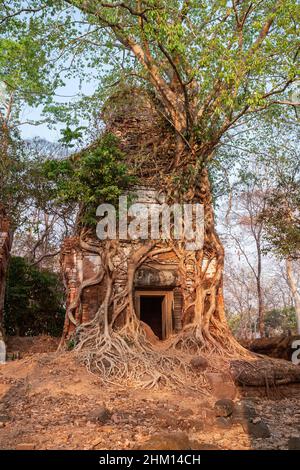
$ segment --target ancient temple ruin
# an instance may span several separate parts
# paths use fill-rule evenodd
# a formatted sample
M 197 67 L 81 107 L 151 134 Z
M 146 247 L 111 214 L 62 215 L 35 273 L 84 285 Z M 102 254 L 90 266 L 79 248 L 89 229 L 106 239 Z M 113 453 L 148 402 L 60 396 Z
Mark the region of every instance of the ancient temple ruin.
M 156 337 L 161 340 L 165 340 L 171 335 L 180 331 L 192 314 L 188 306 L 193 294 L 193 283 L 197 274 L 195 259 L 195 252 L 186 252 L 184 278 L 181 274 L 181 267 L 177 255 L 171 250 L 161 252 L 148 259 L 136 270 L 134 278 L 134 300 L 136 314 L 141 321 L 149 326 Z M 90 253 L 82 250 L 78 237 L 65 239 L 62 251 L 62 264 L 65 281 L 68 291 L 68 307 L 80 296 L 81 300 L 74 309 L 73 314 L 78 324 L 88 322 L 93 318 L 105 296 L 106 286 L 102 284 L 90 285 L 84 289 L 85 282 L 97 278 L 97 273 L 101 265 L 101 260 L 96 253 Z M 127 255 L 132 248 L 133 243 L 137 251 L 141 244 L 137 242 L 124 242 L 122 246 L 124 256 L 117 260 L 118 265 L 117 276 L 115 280 L 115 288 L 117 293 L 125 289 L 128 279 L 128 274 L 130 267 Z M 206 281 L 209 285 L 209 279 L 215 273 L 212 265 L 206 272 Z M 112 305 L 111 314 L 117 309 L 117 305 Z
M 141 321 L 150 336 L 157 340 L 165 340 L 174 333 L 178 333 L 193 315 L 193 307 L 194 285 L 196 277 L 202 277 L 199 273 L 199 259 L 196 251 L 186 251 L 182 247 L 181 256 L 165 242 L 157 247 L 149 257 L 141 258 L 133 277 L 133 301 L 136 315 Z M 156 203 L 162 194 L 161 181 L 167 181 L 174 148 L 174 136 L 157 109 L 152 107 L 148 99 L 138 92 L 131 91 L 129 98 L 126 93 L 111 100 L 104 112 L 104 119 L 107 130 L 117 136 L 129 167 L 139 178 L 143 186 L 136 187 L 133 191 L 137 200 L 150 205 Z M 90 238 L 93 249 L 88 251 L 82 248 L 79 234 L 64 241 L 61 254 L 61 263 L 67 294 L 67 313 L 65 327 L 65 337 L 70 336 L 75 329 L 75 325 L 86 323 L 93 319 L 106 294 L 107 287 L 97 276 L 101 268 L 101 258 L 97 250 L 101 248 L 101 243 L 95 236 Z M 133 254 L 139 251 L 143 245 L 142 241 L 126 240 L 120 242 L 120 250 L 113 260 L 117 273 L 114 279 L 115 299 L 121 296 L 129 281 Z M 207 285 L 215 270 L 213 261 L 203 258 L 201 262 L 204 269 L 202 283 Z M 116 316 L 116 322 L 122 322 L 122 315 L 116 314 L 120 309 L 117 299 L 110 307 L 110 320 Z

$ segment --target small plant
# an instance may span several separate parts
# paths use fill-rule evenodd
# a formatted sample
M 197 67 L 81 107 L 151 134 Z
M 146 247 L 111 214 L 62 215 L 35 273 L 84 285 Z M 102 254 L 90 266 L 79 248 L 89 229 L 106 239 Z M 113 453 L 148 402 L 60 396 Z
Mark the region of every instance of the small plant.
M 94 143 L 92 147 L 82 151 L 70 158 L 62 160 L 49 160 L 43 163 L 43 172 L 45 177 L 49 182 L 49 191 L 53 199 L 60 204 L 73 204 L 79 206 L 79 221 L 81 225 L 88 226 L 93 226 L 97 224 L 96 213 L 97 206 L 103 202 L 117 204 L 118 198 L 127 187 L 134 183 L 134 178 L 129 172 L 124 160 L 124 155 L 119 149 L 117 139 L 111 134 L 105 134 L 103 137 Z
M 76 342 L 74 338 L 70 338 L 67 342 L 66 347 L 67 345 L 67 350 L 70 351 L 74 349 L 76 345 Z

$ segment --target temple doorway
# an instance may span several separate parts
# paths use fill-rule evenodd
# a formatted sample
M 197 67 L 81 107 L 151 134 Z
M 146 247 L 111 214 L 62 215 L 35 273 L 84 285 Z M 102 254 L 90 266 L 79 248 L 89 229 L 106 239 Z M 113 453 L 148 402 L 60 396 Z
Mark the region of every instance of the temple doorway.
M 141 321 L 149 325 L 156 336 L 161 340 L 167 339 L 172 333 L 172 318 L 173 296 L 172 291 L 150 291 L 137 291 L 135 295 L 136 308 L 137 314 Z

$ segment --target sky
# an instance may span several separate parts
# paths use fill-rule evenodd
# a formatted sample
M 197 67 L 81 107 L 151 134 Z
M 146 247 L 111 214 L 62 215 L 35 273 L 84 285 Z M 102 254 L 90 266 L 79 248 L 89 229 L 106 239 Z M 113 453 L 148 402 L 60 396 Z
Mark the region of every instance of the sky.
M 65 86 L 58 88 L 56 92 L 57 95 L 56 100 L 61 103 L 65 102 L 69 102 L 78 98 L 79 91 L 81 94 L 92 95 L 96 87 L 96 82 L 87 81 L 81 85 L 81 91 L 79 88 L 79 80 L 73 79 L 65 79 Z M 60 131 L 64 127 L 64 123 L 59 123 L 54 127 L 51 128 L 46 124 L 35 125 L 29 124 L 21 124 L 20 129 L 21 135 L 23 139 L 30 139 L 37 137 L 53 142 L 57 141 L 61 138 Z M 34 107 L 34 108 L 27 106 L 21 114 L 21 122 L 23 123 L 29 120 L 32 121 L 38 121 L 43 118 L 42 115 L 42 107 Z M 80 124 L 84 125 L 84 121 Z

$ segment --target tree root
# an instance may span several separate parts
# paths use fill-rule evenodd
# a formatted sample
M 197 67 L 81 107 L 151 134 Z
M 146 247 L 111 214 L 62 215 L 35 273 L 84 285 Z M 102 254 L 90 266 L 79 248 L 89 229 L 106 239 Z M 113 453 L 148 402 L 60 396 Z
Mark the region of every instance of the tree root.
M 194 289 L 188 291 L 185 281 L 188 277 L 185 251 L 179 247 L 159 244 L 153 241 L 140 245 L 133 245 L 130 253 L 125 256 L 121 246 L 117 242 L 109 241 L 97 249 L 85 242 L 82 248 L 89 251 L 96 251 L 100 258 L 101 272 L 88 281 L 84 281 L 82 288 L 90 284 L 94 285 L 100 282 L 105 286 L 105 295 L 93 319 L 86 323 L 76 324 L 75 343 L 75 351 L 91 373 L 99 375 L 104 383 L 111 384 L 125 383 L 145 388 L 152 388 L 160 386 L 177 387 L 187 387 L 208 393 L 209 388 L 206 382 L 204 373 L 196 372 L 190 364 L 191 358 L 200 353 L 210 358 L 214 357 L 225 361 L 231 358 L 239 359 L 251 356 L 233 337 L 226 324 L 221 293 L 222 287 L 223 252 L 215 236 L 213 237 L 215 249 L 207 255 L 208 262 L 203 266 L 204 251 L 194 258 L 189 254 L 190 261 L 194 261 L 198 274 L 194 282 Z M 185 318 L 188 322 L 182 331 L 165 342 L 150 343 L 135 312 L 134 291 L 134 280 L 137 269 L 149 259 L 173 250 L 179 259 L 181 282 L 185 305 L 183 322 L 189 306 L 193 306 L 194 310 L 193 318 Z M 116 280 L 121 269 L 127 274 L 126 284 L 121 290 L 116 288 Z M 204 282 L 207 268 L 216 259 L 216 272 Z M 81 298 L 82 289 L 80 289 L 68 313 L 75 311 Z M 123 323 L 124 326 L 118 328 L 117 323 Z M 121 322 L 116 321 L 122 315 Z
M 142 388 L 155 388 L 165 386 L 172 388 L 183 386 L 207 392 L 207 386 L 204 375 L 196 374 L 189 364 L 191 356 L 185 355 L 178 351 L 164 348 L 161 344 L 157 346 L 149 343 L 141 326 L 133 328 L 128 325 L 117 331 L 111 330 L 107 336 L 97 324 L 87 328 L 81 325 L 79 333 L 79 341 L 75 349 L 80 361 L 84 363 L 90 372 L 99 376 L 104 384 L 120 384 L 120 380 L 124 383 Z
M 249 358 L 254 356 L 239 344 L 232 335 L 223 325 L 214 331 L 212 328 L 203 328 L 197 324 L 193 323 L 185 326 L 181 332 L 173 338 L 169 348 L 173 349 L 198 354 L 204 354 L 208 356 L 216 355 L 221 357 L 232 358 Z

